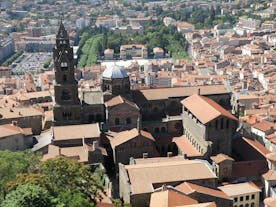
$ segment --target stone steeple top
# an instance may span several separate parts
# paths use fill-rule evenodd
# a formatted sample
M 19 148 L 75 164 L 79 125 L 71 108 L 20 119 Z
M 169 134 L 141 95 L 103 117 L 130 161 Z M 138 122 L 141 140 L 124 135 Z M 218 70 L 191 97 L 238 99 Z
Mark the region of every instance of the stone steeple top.
M 56 38 L 64 39 L 68 39 L 69 37 L 67 32 L 63 24 L 62 20 L 61 20 L 58 32 Z

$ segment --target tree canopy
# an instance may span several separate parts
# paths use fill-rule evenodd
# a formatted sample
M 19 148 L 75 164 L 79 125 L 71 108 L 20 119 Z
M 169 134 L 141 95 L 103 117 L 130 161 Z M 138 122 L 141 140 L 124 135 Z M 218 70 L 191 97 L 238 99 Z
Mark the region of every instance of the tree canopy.
M 0 206 L 9 207 L 23 207 L 28 206 L 37 207 L 49 207 L 53 206 L 62 207 L 88 207 L 95 206 L 95 203 L 101 199 L 101 195 L 104 193 L 103 182 L 102 183 L 104 173 L 100 170 L 93 171 L 90 167 L 69 158 L 63 157 L 59 157 L 42 162 L 40 162 L 40 157 L 29 151 L 20 152 L 0 151 L 0 169 L 1 195 Z
M 50 207 L 54 206 L 53 199 L 49 192 L 43 188 L 39 186 L 31 184 L 24 184 L 26 185 L 21 185 L 16 188 L 16 190 L 10 192 L 6 197 L 4 201 L 1 205 L 3 207 L 30 207 Z
M 15 179 L 17 174 L 22 173 L 26 173 L 33 172 L 35 169 L 37 164 L 39 163 L 40 157 L 31 152 L 32 151 L 13 152 L 7 150 L 3 151 L 0 151 L 0 195 L 0 203 L 2 198 L 4 197 L 6 192 L 7 192 L 7 183 Z

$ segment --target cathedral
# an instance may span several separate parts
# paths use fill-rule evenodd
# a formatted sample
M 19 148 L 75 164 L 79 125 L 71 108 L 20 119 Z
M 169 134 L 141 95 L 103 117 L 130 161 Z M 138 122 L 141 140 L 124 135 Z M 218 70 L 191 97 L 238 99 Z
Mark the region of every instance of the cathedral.
M 55 83 L 54 87 L 55 93 L 54 116 L 53 123 L 55 127 L 60 126 L 78 125 L 85 124 L 100 123 L 100 129 L 105 132 L 110 131 L 119 132 L 136 128 L 153 134 L 155 138 L 162 137 L 174 137 L 181 136 L 191 129 L 185 126 L 184 117 L 188 124 L 190 115 L 186 118 L 183 110 L 187 108 L 181 101 L 195 94 L 208 98 L 225 109 L 229 111 L 231 94 L 225 85 L 193 86 L 187 87 L 165 88 L 153 88 L 136 90 L 132 90 L 128 74 L 123 67 L 116 65 L 106 68 L 102 75 L 100 91 L 78 91 L 78 84 L 74 74 L 76 68 L 73 58 L 73 50 L 69 42 L 69 36 L 62 22 L 61 23 L 56 38 L 56 45 L 53 53 L 55 77 Z M 209 152 L 211 148 L 208 141 L 203 147 L 200 140 L 212 139 L 206 137 L 203 132 L 203 136 L 194 135 L 198 139 L 191 138 L 191 142 L 202 152 Z M 158 148 L 165 153 L 169 151 L 171 146 L 166 146 L 166 148 L 161 144 Z M 216 150 L 212 150 L 217 153 L 221 151 L 231 154 L 229 150 L 221 150 L 216 142 Z M 223 116 L 227 112 L 219 113 L 216 118 Z M 228 134 L 232 137 L 232 127 Z M 206 99 L 196 98 L 199 102 Z M 216 105 L 217 110 L 223 110 L 223 109 Z M 215 106 L 212 102 L 211 107 Z M 199 120 L 196 124 L 200 123 L 200 118 Z M 229 125 L 227 120 L 227 126 Z

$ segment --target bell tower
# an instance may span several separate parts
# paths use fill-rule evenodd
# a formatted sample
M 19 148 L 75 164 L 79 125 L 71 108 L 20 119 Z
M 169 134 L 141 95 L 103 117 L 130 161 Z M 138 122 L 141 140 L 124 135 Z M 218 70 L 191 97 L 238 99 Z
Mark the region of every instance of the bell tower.
M 75 78 L 74 73 L 74 68 L 73 49 L 70 45 L 69 38 L 68 34 L 64 27 L 63 23 L 61 21 L 58 33 L 56 36 L 56 45 L 53 51 L 54 66 L 55 76 L 55 81 L 54 88 L 55 94 L 54 117 L 54 125 L 63 125 L 80 124 L 81 116 L 81 106 L 80 101 L 78 97 L 78 84 Z

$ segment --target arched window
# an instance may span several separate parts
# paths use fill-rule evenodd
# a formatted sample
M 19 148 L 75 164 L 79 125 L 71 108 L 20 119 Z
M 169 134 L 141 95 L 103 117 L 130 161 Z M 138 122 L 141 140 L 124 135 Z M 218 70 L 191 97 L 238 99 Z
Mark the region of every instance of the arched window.
M 61 66 L 60 64 L 61 68 L 62 69 L 60 70 L 65 71 L 68 69 L 68 65 L 67 62 L 61 62 Z
M 70 92 L 69 90 L 64 89 L 62 92 L 61 98 L 63 99 L 61 100 L 70 100 L 71 99 Z
M 64 73 L 63 78 L 63 82 L 66 82 L 67 81 L 67 77 Z
M 68 67 L 67 62 L 61 62 L 61 67 L 67 67 L 67 65 Z
M 72 113 L 69 111 L 65 111 L 62 113 L 63 119 L 68 120 L 70 120 L 72 116 Z
M 131 118 L 128 117 L 126 120 L 126 124 L 131 124 Z
M 120 125 L 120 119 L 119 118 L 115 118 L 115 125 Z

